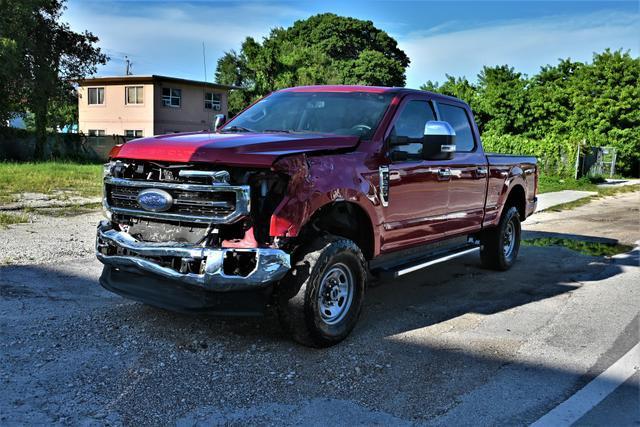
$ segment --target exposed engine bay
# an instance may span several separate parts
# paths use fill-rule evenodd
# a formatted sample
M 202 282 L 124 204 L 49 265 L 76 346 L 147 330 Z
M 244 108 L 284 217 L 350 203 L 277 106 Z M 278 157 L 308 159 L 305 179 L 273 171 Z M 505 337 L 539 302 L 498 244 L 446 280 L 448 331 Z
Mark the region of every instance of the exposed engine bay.
M 178 164 L 131 160 L 116 160 L 105 165 L 105 187 L 104 206 L 111 217 L 111 221 L 137 240 L 147 242 L 174 242 L 218 248 L 223 247 L 245 247 L 270 246 L 274 243 L 269 236 L 270 217 L 283 198 L 288 184 L 288 176 L 268 169 L 247 170 L 246 168 L 218 167 L 208 164 Z

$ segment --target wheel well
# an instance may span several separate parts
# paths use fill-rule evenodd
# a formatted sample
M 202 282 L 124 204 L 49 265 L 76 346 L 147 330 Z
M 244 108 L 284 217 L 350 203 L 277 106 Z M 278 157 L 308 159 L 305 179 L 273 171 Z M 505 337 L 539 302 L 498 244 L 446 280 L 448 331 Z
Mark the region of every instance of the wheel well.
M 374 250 L 374 242 L 373 227 L 369 217 L 363 208 L 353 203 L 347 202 L 337 202 L 323 206 L 315 212 L 311 218 L 303 228 L 300 236 L 304 239 L 312 239 L 320 233 L 324 232 L 350 239 L 358 245 L 366 259 L 372 259 Z
M 524 188 L 520 185 L 515 185 L 511 190 L 509 194 L 505 203 L 504 209 L 505 213 L 507 208 L 512 206 L 516 207 L 519 213 L 521 220 L 524 220 L 526 216 L 526 201 Z

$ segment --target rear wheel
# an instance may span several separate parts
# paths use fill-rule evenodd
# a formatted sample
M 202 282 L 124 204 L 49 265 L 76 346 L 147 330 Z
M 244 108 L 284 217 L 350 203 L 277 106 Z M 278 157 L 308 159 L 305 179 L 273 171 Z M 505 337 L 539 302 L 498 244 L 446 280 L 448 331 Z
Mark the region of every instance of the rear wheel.
M 298 343 L 314 347 L 326 347 L 336 344 L 346 338 L 356 324 L 363 303 L 367 276 L 364 258 L 358 246 L 349 239 L 328 235 L 317 239 L 294 254 L 293 268 L 278 285 L 277 292 L 278 315 L 284 327 Z
M 517 208 L 509 206 L 503 214 L 497 227 L 486 231 L 482 237 L 481 242 L 481 260 L 484 267 L 499 270 L 508 270 L 515 262 L 519 251 L 521 236 L 521 225 Z

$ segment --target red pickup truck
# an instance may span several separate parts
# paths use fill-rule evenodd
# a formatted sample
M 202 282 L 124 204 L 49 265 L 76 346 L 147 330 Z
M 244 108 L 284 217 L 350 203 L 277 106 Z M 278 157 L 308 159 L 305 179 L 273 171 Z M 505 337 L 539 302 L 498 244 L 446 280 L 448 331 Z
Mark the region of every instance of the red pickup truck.
M 113 292 L 151 305 L 179 311 L 253 315 L 270 304 L 275 307 L 285 327 L 299 343 L 319 347 L 333 345 L 346 337 L 355 325 L 363 304 L 370 275 L 397 277 L 478 250 L 483 266 L 504 271 L 514 263 L 520 246 L 520 223 L 535 211 L 538 173 L 535 158 L 485 154 L 469 105 L 457 99 L 428 92 L 398 88 L 346 86 L 319 86 L 285 89 L 266 96 L 221 127 L 224 117 L 218 117 L 213 131 L 158 136 L 135 140 L 114 148 L 104 170 L 104 206 L 107 218 L 98 225 L 96 249 L 98 259 L 105 265 L 99 283 Z

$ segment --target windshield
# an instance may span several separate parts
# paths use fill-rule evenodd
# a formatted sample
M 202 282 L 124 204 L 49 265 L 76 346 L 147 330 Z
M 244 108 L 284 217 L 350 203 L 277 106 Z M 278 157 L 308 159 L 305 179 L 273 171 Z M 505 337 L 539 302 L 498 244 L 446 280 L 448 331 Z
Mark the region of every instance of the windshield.
M 372 136 L 376 128 L 392 98 L 394 94 L 388 94 L 357 92 L 342 93 L 328 92 L 278 92 L 258 102 L 232 120 L 221 132 L 280 132 L 303 133 L 321 133 L 359 136 L 366 139 Z

